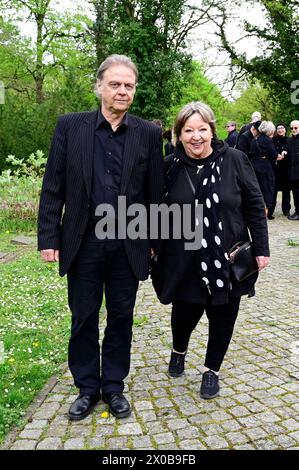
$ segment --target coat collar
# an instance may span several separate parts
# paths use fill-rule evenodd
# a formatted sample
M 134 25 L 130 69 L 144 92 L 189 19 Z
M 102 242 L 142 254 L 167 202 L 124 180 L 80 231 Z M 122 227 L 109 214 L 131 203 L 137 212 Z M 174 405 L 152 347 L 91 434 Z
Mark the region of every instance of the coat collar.
M 94 146 L 94 137 L 97 124 L 98 115 L 98 111 L 99 110 L 85 113 L 80 130 L 80 142 L 82 162 L 83 176 L 88 197 L 89 199 L 91 192 L 93 168 Z M 133 166 L 138 155 L 136 149 L 138 149 L 140 144 L 140 136 L 138 119 L 134 116 L 126 113 L 126 121 L 127 127 L 124 151 L 123 156 L 123 167 L 120 188 L 120 194 L 124 194 L 126 190 L 130 177 Z

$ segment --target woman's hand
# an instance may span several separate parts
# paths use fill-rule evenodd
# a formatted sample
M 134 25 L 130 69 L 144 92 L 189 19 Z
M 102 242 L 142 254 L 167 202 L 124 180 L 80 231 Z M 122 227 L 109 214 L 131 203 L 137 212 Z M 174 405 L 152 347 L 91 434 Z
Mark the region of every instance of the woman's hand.
M 262 270 L 269 265 L 270 257 L 262 256 L 257 256 L 256 259 L 258 266 L 260 272 Z

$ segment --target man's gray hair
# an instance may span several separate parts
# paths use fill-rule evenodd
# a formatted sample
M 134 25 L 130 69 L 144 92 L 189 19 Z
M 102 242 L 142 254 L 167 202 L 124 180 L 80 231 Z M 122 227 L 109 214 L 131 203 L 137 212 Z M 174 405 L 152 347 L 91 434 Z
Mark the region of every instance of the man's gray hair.
M 264 135 L 268 136 L 272 135 L 275 131 L 276 129 L 274 123 L 271 121 L 262 121 L 262 122 L 259 127 L 258 130 L 261 134 L 266 134 Z
M 123 55 L 115 54 L 111 54 L 113 55 L 108 56 L 100 65 L 97 72 L 96 77 L 97 80 L 102 80 L 104 72 L 109 68 L 116 65 L 123 65 L 129 68 L 134 72 L 136 79 L 136 84 L 138 80 L 138 71 L 137 67 L 131 59 L 130 57 Z

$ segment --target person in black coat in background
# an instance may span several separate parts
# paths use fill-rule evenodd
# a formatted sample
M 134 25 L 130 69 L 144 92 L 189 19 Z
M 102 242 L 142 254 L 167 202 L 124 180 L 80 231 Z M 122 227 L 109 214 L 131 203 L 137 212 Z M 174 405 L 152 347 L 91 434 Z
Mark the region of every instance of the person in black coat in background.
M 276 162 L 283 160 L 284 156 L 279 154 L 274 145 L 273 140 L 275 129 L 275 125 L 270 121 L 263 121 L 258 128 L 259 134 L 256 139 L 253 139 L 250 150 L 251 160 L 254 169 L 263 195 L 265 202 L 267 216 L 270 220 L 274 219 L 273 214 L 274 210 L 273 205 L 275 190 L 275 178 L 273 170 L 273 167 Z
M 295 212 L 291 215 L 287 215 L 289 220 L 299 221 L 299 120 L 293 120 L 290 125 L 292 135 L 287 141 L 287 147 L 288 169 L 288 174 L 293 196 L 294 202 Z
M 174 155 L 167 157 L 165 161 L 166 181 L 166 204 L 170 205 L 175 203 L 180 205 L 187 204 L 193 207 L 197 204 L 203 204 L 203 212 L 201 248 L 186 251 L 185 238 L 175 239 L 171 237 L 165 240 L 158 257 L 155 287 L 160 301 L 165 304 L 172 303 L 172 313 L 171 320 L 173 344 L 168 372 L 171 377 L 181 376 L 184 371 L 184 363 L 190 337 L 198 322 L 205 311 L 209 320 L 209 338 L 200 393 L 201 397 L 209 399 L 215 397 L 219 391 L 218 373 L 231 339 L 242 295 L 254 296 L 254 285 L 258 276 L 257 272 L 241 282 L 236 282 L 230 274 L 228 252 L 235 243 L 249 240 L 249 229 L 252 239 L 253 249 L 260 271 L 269 264 L 268 231 L 263 198 L 253 169 L 246 155 L 217 139 L 214 114 L 208 106 L 200 102 L 191 102 L 182 108 L 177 117 L 174 127 L 174 133 L 176 144 Z M 194 214 L 193 227 L 200 228 Z
M 250 128 L 244 132 L 240 135 L 239 136 L 236 144 L 236 148 L 244 153 L 250 158 L 251 158 L 251 145 L 254 138 L 258 136 L 258 127 L 260 126 L 261 122 L 262 121 L 256 121 L 252 123 L 251 122 Z
M 283 160 L 275 162 L 273 167 L 275 178 L 275 190 L 273 203 L 268 215 L 273 215 L 276 206 L 277 198 L 278 191 L 282 191 L 282 211 L 285 216 L 289 215 L 291 207 L 291 203 L 290 186 L 288 175 L 287 148 L 287 126 L 283 123 L 278 123 L 276 126 L 276 132 L 273 138 L 273 142 L 278 154 L 285 156 Z
M 239 135 L 236 129 L 236 122 L 232 121 L 229 121 L 226 126 L 227 132 L 228 130 L 228 135 L 225 141 L 230 147 L 235 148 L 238 139 L 238 135 Z

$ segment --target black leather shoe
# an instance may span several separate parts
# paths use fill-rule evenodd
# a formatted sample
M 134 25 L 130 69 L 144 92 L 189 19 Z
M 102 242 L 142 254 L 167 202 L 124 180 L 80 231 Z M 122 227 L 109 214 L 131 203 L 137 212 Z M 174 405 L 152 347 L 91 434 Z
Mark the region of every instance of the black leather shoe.
M 287 217 L 289 221 L 290 220 L 299 220 L 299 214 L 298 214 L 295 212 L 294 214 L 290 215 Z
M 101 394 L 94 395 L 80 394 L 73 403 L 70 408 L 68 414 L 69 419 L 73 421 L 78 421 L 83 419 L 88 416 L 93 409 L 96 404 L 101 398 Z
M 111 393 L 103 394 L 103 401 L 109 406 L 109 410 L 114 417 L 118 418 L 123 418 L 128 417 L 131 413 L 131 408 L 129 403 L 121 392 L 115 392 Z

